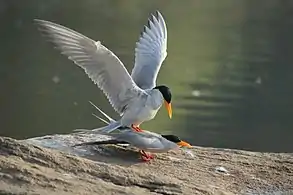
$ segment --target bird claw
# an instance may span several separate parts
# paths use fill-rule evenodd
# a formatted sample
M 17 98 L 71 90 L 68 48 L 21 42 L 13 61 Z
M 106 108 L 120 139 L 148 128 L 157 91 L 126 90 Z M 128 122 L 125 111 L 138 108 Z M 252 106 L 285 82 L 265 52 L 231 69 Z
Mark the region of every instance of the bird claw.
M 144 131 L 140 128 L 136 126 L 132 125 L 131 124 L 132 129 L 137 132 L 141 132 Z
M 148 154 L 143 151 L 140 151 L 142 160 L 146 162 L 148 162 L 153 159 L 154 159 L 154 155 L 152 155 Z
M 145 156 L 141 156 L 142 160 L 146 162 L 148 162 L 153 159 Z

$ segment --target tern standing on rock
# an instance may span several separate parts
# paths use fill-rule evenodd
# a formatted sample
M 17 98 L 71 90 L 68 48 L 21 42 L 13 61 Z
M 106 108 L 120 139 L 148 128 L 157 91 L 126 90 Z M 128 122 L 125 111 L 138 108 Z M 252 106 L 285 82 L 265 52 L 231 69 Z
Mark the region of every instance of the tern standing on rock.
M 100 132 L 96 132 L 105 135 L 110 136 L 114 139 L 100 141 L 88 142 L 81 143 L 73 145 L 73 147 L 78 146 L 94 145 L 111 144 L 129 144 L 134 147 L 138 148 L 141 155 L 142 160 L 149 161 L 154 158 L 154 155 L 149 154 L 146 152 L 157 153 L 165 153 L 171 150 L 179 149 L 181 147 L 191 148 L 192 146 L 186 142 L 181 140 L 178 136 L 172 135 L 162 135 L 152 132 L 145 130 L 142 132 L 137 132 L 132 130 L 128 127 L 119 127 L 117 132 L 106 133 Z M 98 116 L 94 115 L 100 120 L 107 124 L 115 123 L 116 121 L 106 114 L 100 108 L 93 104 L 93 106 L 107 119 L 104 119 Z M 90 130 L 82 129 L 81 132 L 88 132 L 92 130 Z
M 145 121 L 149 121 L 155 117 L 159 109 L 164 101 L 170 118 L 172 117 L 171 98 L 172 100 L 171 91 L 167 86 L 163 85 L 156 86 L 156 79 L 160 68 L 167 55 L 166 49 L 167 47 L 167 29 L 162 15 L 157 11 L 155 15 L 151 15 L 148 21 L 148 25 L 144 29 L 136 45 L 135 52 L 135 64 L 130 77 L 130 75 L 123 64 L 115 54 L 102 45 L 100 41 L 95 41 L 81 34 L 66 27 L 47 21 L 35 19 L 35 21 L 43 35 L 47 36 L 49 41 L 54 43 L 60 51 L 76 64 L 84 70 L 88 76 L 104 93 L 112 106 L 120 115 L 121 119 L 107 126 L 103 131 L 110 132 L 120 127 L 130 126 L 137 131 L 142 131 L 138 126 Z M 102 129 L 93 129 L 92 132 Z

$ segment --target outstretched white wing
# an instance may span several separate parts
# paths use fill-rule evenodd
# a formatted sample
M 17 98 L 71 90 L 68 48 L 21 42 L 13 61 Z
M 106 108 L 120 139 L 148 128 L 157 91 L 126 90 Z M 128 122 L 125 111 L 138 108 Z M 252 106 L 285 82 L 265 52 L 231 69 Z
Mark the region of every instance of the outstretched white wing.
M 135 83 L 142 89 L 148 89 L 152 88 L 156 86 L 156 79 L 161 66 L 163 62 L 167 55 L 167 30 L 165 22 L 163 17 L 160 12 L 157 11 L 155 15 L 151 15 L 148 21 L 148 26 L 144 26 L 144 30 L 141 35 L 138 42 L 136 43 L 135 56 L 135 64 L 131 75 Z
M 93 82 L 104 92 L 113 108 L 121 115 L 129 103 L 141 93 L 142 91 L 134 82 L 129 74 L 123 64 L 114 53 L 109 50 L 98 41 L 97 42 L 81 34 L 63 26 L 48 21 L 40 20 L 34 20 L 39 25 L 39 29 L 43 34 L 49 38 L 49 41 L 53 42 L 61 52 L 76 64 L 82 68 Z

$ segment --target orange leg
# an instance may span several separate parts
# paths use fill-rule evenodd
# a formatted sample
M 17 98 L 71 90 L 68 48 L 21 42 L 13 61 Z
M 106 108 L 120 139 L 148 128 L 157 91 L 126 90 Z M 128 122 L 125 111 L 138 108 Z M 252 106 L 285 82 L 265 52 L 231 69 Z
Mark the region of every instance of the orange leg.
M 138 132 L 142 132 L 143 130 L 137 126 L 135 126 L 132 124 L 131 126 L 134 130 Z
M 146 153 L 146 152 L 142 150 L 138 151 L 140 152 L 142 160 L 146 162 L 148 162 L 153 159 L 154 159 L 154 156 L 151 155 Z

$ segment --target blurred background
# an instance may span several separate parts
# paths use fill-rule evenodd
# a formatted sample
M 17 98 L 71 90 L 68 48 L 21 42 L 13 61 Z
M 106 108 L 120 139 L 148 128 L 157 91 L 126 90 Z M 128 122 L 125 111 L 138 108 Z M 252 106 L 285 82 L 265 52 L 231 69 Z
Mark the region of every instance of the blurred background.
M 0 135 L 19 139 L 50 134 L 70 133 L 75 128 L 93 128 L 104 125 L 91 115 L 96 110 L 88 103 L 89 99 L 99 106 L 111 116 L 117 119 L 118 115 L 113 110 L 103 94 L 86 75 L 82 70 L 57 51 L 40 34 L 33 22 L 35 18 L 52 21 L 73 29 L 95 40 L 100 40 L 122 60 L 130 72 L 133 66 L 135 44 L 150 14 L 157 10 L 161 12 L 166 20 L 168 31 L 168 54 L 159 74 L 157 83 L 170 85 L 173 95 L 173 119 L 169 119 L 166 111 L 163 107 L 154 120 L 144 123 L 141 127 L 155 132 L 175 134 L 195 145 L 214 147 L 236 148 L 256 151 L 293 152 L 293 63 L 293 1 L 287 0 L 241 0 L 237 1 L 233 0 L 187 0 L 183 1 L 169 0 L 106 0 L 49 0 L 0 0 L 0 60 L 0 109 Z

